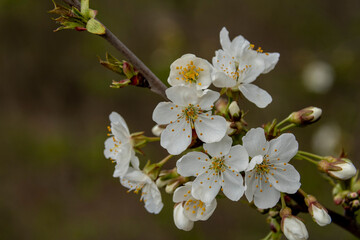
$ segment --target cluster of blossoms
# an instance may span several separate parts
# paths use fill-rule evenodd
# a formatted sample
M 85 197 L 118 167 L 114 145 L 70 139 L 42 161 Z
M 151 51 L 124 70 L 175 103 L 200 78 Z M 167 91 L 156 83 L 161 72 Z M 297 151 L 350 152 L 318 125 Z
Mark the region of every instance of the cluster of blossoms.
M 257 49 L 240 35 L 230 42 L 227 29 L 223 28 L 220 33 L 220 41 L 222 48 L 216 52 L 211 63 L 192 54 L 185 54 L 171 65 L 168 83 L 172 86 L 165 91 L 169 102 L 159 102 L 153 113 L 153 120 L 158 124 L 153 129 L 154 134 L 160 137 L 160 145 L 169 152 L 170 156 L 183 154 L 177 161 L 175 170 L 168 173 L 162 172 L 164 177 L 160 179 L 161 164 L 148 164 L 140 171 L 139 160 L 135 153 L 138 147 L 146 143 L 148 138 L 139 133 L 131 134 L 123 118 L 115 112 L 110 115 L 111 126 L 109 126 L 110 136 L 105 143 L 105 157 L 111 159 L 116 163 L 114 177 L 119 177 L 122 185 L 136 193 L 141 192 L 141 199 L 150 213 L 159 213 L 163 206 L 159 188 L 167 184 L 167 192 L 173 193 L 175 226 L 186 231 L 192 230 L 195 221 L 203 221 L 209 219 L 217 207 L 216 196 L 223 195 L 233 201 L 238 201 L 245 194 L 246 199 L 260 209 L 267 209 L 277 207 L 281 197 L 282 205 L 280 214 L 282 231 L 288 239 L 308 239 L 307 229 L 300 219 L 292 215 L 283 198 L 283 194 L 295 194 L 300 188 L 300 174 L 289 162 L 298 152 L 298 143 L 293 134 L 273 130 L 274 136 L 263 128 L 254 128 L 247 131 L 239 121 L 241 113 L 236 101 L 228 102 L 224 113 L 216 107 L 223 101 L 219 92 L 208 89 L 212 83 L 215 87 L 222 88 L 221 93 L 241 94 L 260 108 L 266 107 L 272 100 L 271 96 L 265 91 L 253 84 L 259 75 L 272 71 L 279 59 L 279 53 L 265 53 L 261 48 Z M 325 209 L 311 195 L 306 196 L 309 213 L 320 226 L 328 225 L 332 220 Z M 305 123 L 315 122 L 321 115 L 321 108 L 308 108 L 290 115 L 287 120 L 295 126 L 300 126 Z M 341 171 L 353 171 L 353 167 L 341 160 L 339 168 L 324 167 L 323 171 L 340 179 Z M 235 132 L 233 125 L 238 128 Z
M 152 117 L 157 124 L 152 130 L 156 137 L 145 137 L 144 132 L 130 133 L 125 120 L 116 112 L 110 114 L 109 138 L 105 142 L 104 156 L 116 164 L 113 176 L 119 179 L 122 185 L 137 194 L 141 193 L 140 201 L 144 201 L 145 209 L 151 213 L 157 214 L 164 208 L 160 188 L 165 187 L 165 192 L 173 195 L 174 208 L 173 215 L 176 227 L 189 232 L 194 226 L 194 222 L 208 220 L 217 208 L 217 197 L 225 197 L 233 201 L 239 201 L 244 194 L 250 205 L 257 207 L 260 212 L 268 215 L 267 221 L 270 225 L 271 231 L 264 239 L 279 240 L 283 234 L 290 240 L 303 240 L 309 237 L 305 224 L 296 216 L 300 212 L 309 213 L 315 222 L 321 226 L 330 224 L 332 214 L 334 222 L 360 238 L 360 228 L 356 222 L 357 211 L 360 210 L 360 181 L 357 177 L 357 170 L 344 152 L 339 157 L 322 156 L 299 150 L 298 143 L 293 134 L 286 132 L 293 127 L 303 127 L 318 121 L 323 111 L 316 107 L 308 107 L 293 113 L 283 120 L 264 123 L 261 128 L 248 129 L 244 118 L 245 112 L 237 105 L 241 96 L 261 108 L 265 108 L 273 101 L 269 93 L 255 85 L 254 81 L 262 74 L 269 73 L 276 66 L 280 54 L 264 52 L 261 47 L 256 47 L 243 37 L 238 36 L 231 40 L 225 27 L 220 32 L 221 49 L 216 51 L 211 63 L 192 54 L 186 54 L 171 64 L 168 80 L 170 87 L 165 92 L 166 86 L 155 76 L 125 47 L 95 18 L 98 12 L 89 8 L 89 0 L 82 0 L 79 9 L 74 5 L 76 1 L 63 1 L 69 4 L 65 6 L 54 3 L 55 8 L 49 12 L 60 15 L 55 21 L 63 25 L 55 31 L 63 29 L 73 29 L 101 35 L 128 56 L 131 61 L 119 60 L 107 53 L 105 61 L 100 60 L 101 65 L 126 78 L 112 82 L 111 88 L 122 88 L 130 85 L 148 88 L 170 101 L 158 103 Z M 293 158 L 310 162 L 316 166 L 333 186 L 334 202 L 345 210 L 345 216 L 337 214 L 323 207 L 314 196 L 307 194 L 300 186 L 300 173 L 288 162 Z M 141 148 L 148 143 L 160 140 L 161 146 L 167 150 L 170 155 L 156 163 L 148 162 L 142 167 L 137 154 L 143 154 Z M 163 166 L 173 155 L 178 155 L 175 169 L 162 170 Z M 208 89 L 212 86 L 222 89 L 218 92 Z

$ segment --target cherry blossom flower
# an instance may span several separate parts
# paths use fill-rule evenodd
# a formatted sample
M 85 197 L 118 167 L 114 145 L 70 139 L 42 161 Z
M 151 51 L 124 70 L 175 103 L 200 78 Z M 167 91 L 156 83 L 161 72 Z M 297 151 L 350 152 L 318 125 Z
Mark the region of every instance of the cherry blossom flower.
M 254 46 L 247 41 L 243 36 L 238 36 L 231 42 L 229 38 L 227 29 L 224 27 L 220 33 L 220 42 L 223 49 L 216 51 L 215 56 L 212 61 L 214 68 L 212 76 L 213 83 L 216 87 L 223 88 L 238 88 L 245 97 L 259 107 L 262 108 L 266 107 L 272 100 L 271 96 L 264 90 L 251 83 L 261 74 L 269 73 L 274 68 L 278 61 L 279 57 L 279 53 L 263 53 L 262 49 L 253 50 Z
M 177 86 L 166 89 L 166 96 L 173 102 L 162 102 L 158 104 L 153 113 L 153 120 L 160 125 L 169 124 L 161 134 L 161 146 L 168 150 L 170 154 L 175 155 L 179 154 L 185 150 L 190 144 L 192 140 L 193 130 L 194 129 L 199 139 L 204 142 L 208 143 L 220 141 L 226 133 L 227 127 L 226 121 L 223 117 L 212 115 L 211 109 L 213 108 L 213 103 L 219 98 L 220 94 L 217 92 L 210 90 L 206 90 L 199 96 L 197 90 L 184 86 Z
M 199 152 L 190 152 L 177 161 L 177 165 L 178 173 L 185 177 L 192 176 L 196 177 L 192 185 L 192 190 L 191 194 L 197 199 L 199 199 L 203 202 L 210 204 L 221 188 L 226 197 L 236 202 L 243 195 L 245 188 L 243 184 L 243 178 L 239 172 L 245 170 L 248 164 L 249 157 L 244 147 L 240 145 L 232 146 L 232 139 L 226 135 L 220 142 L 203 144 L 206 154 Z M 211 156 L 210 158 L 207 154 Z
M 193 197 L 191 193 L 192 186 L 192 182 L 187 182 L 185 185 L 176 189 L 173 196 L 173 202 L 178 203 L 174 209 L 174 220 L 175 224 L 178 228 L 186 231 L 190 231 L 193 227 L 195 221 L 199 221 L 200 220 L 204 221 L 208 219 L 213 213 L 217 205 L 216 199 L 213 199 L 210 204 L 206 204 L 200 200 Z
M 105 148 L 104 153 L 105 157 L 110 159 L 116 162 L 115 172 L 114 173 L 114 177 L 120 177 L 124 175 L 127 171 L 129 167 L 130 161 L 134 168 L 138 168 L 139 164 L 139 159 L 135 156 L 135 152 L 133 148 L 131 137 L 128 127 L 124 119 L 116 112 L 112 112 L 109 117 L 111 124 L 108 128 L 110 137 L 105 141 Z
M 140 201 L 144 202 L 146 210 L 151 213 L 158 214 L 163 207 L 163 205 L 160 191 L 159 190 L 154 181 L 151 180 L 151 178 L 141 171 L 130 167 L 124 176 L 120 178 L 120 183 L 125 187 L 129 189 L 128 192 L 133 191 L 137 194 L 141 189 L 141 196 Z
M 298 150 L 298 144 L 293 134 L 286 133 L 270 141 L 271 142 L 266 141 L 264 131 L 261 127 L 260 128 L 252 129 L 243 137 L 243 145 L 252 159 L 251 160 L 245 174 L 245 180 L 247 188 L 245 194 L 250 203 L 253 199 L 256 206 L 263 209 L 270 208 L 276 205 L 279 200 L 281 192 L 292 194 L 296 192 L 300 187 L 300 175 L 293 166 L 288 163 L 296 154 Z
M 212 66 L 206 59 L 199 58 L 192 54 L 185 54 L 180 58 L 173 62 L 170 68 L 170 74 L 168 79 L 168 83 L 172 86 L 183 85 L 195 88 L 199 90 L 208 88 L 212 82 L 211 79 Z

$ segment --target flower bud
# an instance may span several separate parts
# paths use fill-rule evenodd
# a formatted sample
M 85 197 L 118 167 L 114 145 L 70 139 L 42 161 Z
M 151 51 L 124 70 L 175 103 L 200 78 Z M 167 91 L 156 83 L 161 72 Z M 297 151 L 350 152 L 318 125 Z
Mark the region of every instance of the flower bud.
M 239 119 L 240 115 L 240 109 L 236 101 L 233 101 L 229 106 L 229 112 L 232 118 L 235 119 Z
M 298 126 L 305 126 L 313 123 L 319 120 L 321 116 L 322 112 L 323 111 L 319 108 L 315 107 L 310 106 L 312 107 L 308 107 L 296 112 L 291 113 L 288 118 L 290 120 L 288 121 L 295 124 Z
M 169 194 L 172 194 L 176 189 L 177 188 L 182 184 L 182 181 L 179 179 L 182 178 L 181 176 L 180 178 L 176 180 L 172 180 L 169 184 L 167 184 L 165 188 L 165 192 Z
M 217 112 L 221 114 L 221 115 L 225 115 L 226 113 L 227 106 L 228 100 L 224 98 L 219 98 L 219 99 L 215 104 L 216 113 Z
M 354 192 L 349 192 L 351 193 L 348 193 L 347 197 L 350 199 L 354 199 L 358 198 L 358 193 Z
M 359 200 L 355 200 L 351 202 L 353 203 L 350 205 L 354 208 L 358 208 L 360 205 L 360 201 Z
M 165 128 L 161 127 L 163 126 L 156 125 L 152 128 L 151 132 L 152 130 L 153 135 L 157 136 L 158 138 L 162 132 Z
M 328 213 L 327 210 L 320 205 L 321 204 L 311 204 L 309 208 L 309 212 L 311 215 L 313 219 L 319 226 L 323 226 L 327 225 L 331 223 L 331 218 Z
M 300 219 L 292 215 L 291 214 L 291 209 L 286 207 L 287 208 L 282 209 L 280 213 L 281 218 L 282 216 L 281 225 L 281 229 L 284 234 L 288 240 L 303 240 L 308 239 L 308 232 L 305 225 L 304 224 Z
M 323 159 L 325 160 L 320 161 L 318 165 L 320 171 L 326 172 L 329 175 L 334 178 L 342 180 L 346 180 L 352 178 L 356 173 L 356 169 L 355 167 L 349 159 L 341 158 L 327 157 Z
M 294 216 L 290 215 L 290 216 L 283 218 L 281 223 L 281 227 L 284 234 L 288 240 L 303 240 L 308 239 L 308 232 L 305 225 L 304 224 L 301 220 Z
M 344 200 L 341 195 L 342 194 L 337 194 L 339 195 L 334 196 L 333 200 L 336 205 L 338 205 L 342 204 Z
M 226 134 L 231 136 L 231 135 L 235 134 L 237 130 L 236 128 L 236 124 L 232 122 L 227 121 L 226 124 L 227 122 L 227 130 Z
M 175 206 L 173 213 L 174 222 L 177 228 L 178 228 L 185 231 L 189 231 L 193 228 L 194 224 L 194 222 L 187 218 L 184 214 L 184 209 L 181 203 L 180 203 L 176 205 Z
M 129 79 L 130 79 L 135 75 L 133 66 L 129 63 L 125 61 L 123 61 L 123 72 L 125 76 Z

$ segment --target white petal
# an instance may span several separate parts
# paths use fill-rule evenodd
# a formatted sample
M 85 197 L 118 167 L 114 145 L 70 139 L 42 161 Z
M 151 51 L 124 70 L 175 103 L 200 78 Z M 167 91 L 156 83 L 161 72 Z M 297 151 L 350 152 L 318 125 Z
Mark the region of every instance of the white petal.
M 110 121 L 113 123 L 117 124 L 117 123 L 121 125 L 127 132 L 129 135 L 129 130 L 127 125 L 125 121 L 121 115 L 115 112 L 112 112 L 109 116 Z
M 123 161 L 118 163 L 117 163 L 115 167 L 114 174 L 113 172 L 113 177 L 123 177 L 127 172 L 129 168 L 129 164 Z
M 197 91 L 196 89 L 184 86 L 173 86 L 175 87 L 171 87 L 166 90 L 166 94 L 169 100 L 173 102 L 175 104 L 182 106 L 188 106 L 188 104 L 194 104 L 197 102 L 198 98 Z
M 244 147 L 240 145 L 232 146 L 229 152 L 225 157 L 224 159 L 227 166 L 230 166 L 238 172 L 243 171 L 248 167 L 249 161 L 249 157 L 245 147 Z
M 260 108 L 264 108 L 269 104 L 272 102 L 272 97 L 264 90 L 260 88 L 255 85 L 248 83 L 246 84 L 241 84 L 239 88 L 239 89 L 242 93 L 249 101 L 253 102 L 256 106 Z
M 213 73 L 212 76 L 213 85 L 219 88 L 230 88 L 235 86 L 237 81 L 227 75 L 222 71 L 217 71 Z
M 209 204 L 214 200 L 220 189 L 220 179 L 217 175 L 213 175 L 212 171 L 207 172 L 209 173 L 204 173 L 198 176 L 194 181 L 192 187 L 192 192 L 191 192 L 194 197 L 194 198 L 198 199 L 207 204 Z
M 135 152 L 134 154 L 132 154 L 130 161 L 133 168 L 140 170 L 139 169 L 139 160 L 137 156 L 135 156 Z
M 225 51 L 229 51 L 230 53 L 230 49 L 231 43 L 229 37 L 229 33 L 227 29 L 224 26 L 220 32 L 220 43 L 222 47 Z
M 161 195 L 161 194 L 155 183 L 151 181 L 150 183 L 146 184 L 142 190 L 142 197 L 145 204 L 145 208 L 148 212 L 152 213 L 157 214 L 162 210 L 163 206 Z
M 152 117 L 155 122 L 160 125 L 167 124 L 171 123 L 169 122 L 174 122 L 182 113 L 182 107 L 179 107 L 179 106 L 169 102 L 160 102 L 156 107 L 154 110 Z
M 264 75 L 272 70 L 273 70 L 279 59 L 280 55 L 279 53 L 261 53 L 260 55 L 262 58 L 265 64 L 265 68 L 263 72 Z
M 130 182 L 132 186 L 133 185 L 143 184 L 151 181 L 151 180 L 146 174 L 139 170 L 137 170 L 131 167 L 130 166 L 125 176 L 122 178 L 121 183 L 124 186 L 128 188 L 132 188 L 128 185 L 129 183 Z
M 253 157 L 250 162 L 246 169 L 244 170 L 247 172 L 254 169 L 256 165 L 262 163 L 263 161 L 264 160 L 262 155 L 258 155 L 254 157 Z
M 115 143 L 112 138 L 111 136 L 110 138 L 106 139 L 105 143 L 103 144 L 105 145 L 104 154 L 105 158 L 109 159 L 110 158 L 115 159 L 116 157 L 115 153 L 112 149 L 115 147 Z
M 243 143 L 243 145 L 246 149 L 250 157 L 254 157 L 258 155 L 262 155 L 262 156 L 267 152 L 269 145 L 269 144 L 266 140 L 265 136 L 264 129 L 260 128 L 255 128 L 257 129 L 252 129 L 249 131 L 247 133 L 242 139 Z
M 161 140 L 160 142 L 161 146 L 168 150 L 169 153 L 173 155 L 177 155 L 184 151 L 190 145 L 192 137 L 192 130 L 190 124 L 187 123 L 184 119 L 180 119 L 174 123 L 168 125 L 161 135 Z
M 174 222 L 177 228 L 185 231 L 189 231 L 193 228 L 194 224 L 194 222 L 192 221 L 184 215 L 184 209 L 182 205 L 183 204 L 178 204 L 174 209 L 174 210 L 173 214 Z
M 288 162 L 295 156 L 298 151 L 298 143 L 296 140 L 294 135 L 290 133 L 286 133 L 281 135 L 277 138 L 273 139 L 269 142 L 269 148 L 268 152 L 269 158 L 271 162 L 283 162 L 287 163 Z
M 205 90 L 203 93 L 203 94 L 199 99 L 198 103 L 202 110 L 210 110 L 214 104 L 215 101 L 220 98 L 220 93 L 210 90 Z
M 207 143 L 203 145 L 204 149 L 210 156 L 215 157 L 219 157 L 227 155 L 229 152 L 233 141 L 232 140 L 230 136 L 225 135 L 219 142 L 209 143 Z
M 292 165 L 288 164 L 284 165 L 284 163 L 277 163 L 279 164 L 274 164 L 274 168 L 270 168 L 270 173 L 269 175 L 268 173 L 269 180 L 274 186 L 277 189 L 282 192 L 293 194 L 297 192 L 301 185 L 300 180 L 300 175 L 297 171 Z M 274 175 L 271 174 L 272 172 Z
M 257 183 L 257 180 L 255 178 L 255 174 L 252 173 L 254 172 L 246 172 L 245 175 L 245 182 L 246 188 L 245 195 L 248 201 L 250 202 L 254 201 L 253 200 L 254 193 L 256 188 L 255 187 Z
M 270 185 L 269 181 L 265 182 L 265 178 L 264 177 L 261 181 L 259 176 L 258 177 L 258 181 L 257 183 L 258 187 L 257 189 L 255 185 L 254 198 L 254 203 L 258 208 L 265 209 L 273 207 L 277 204 L 280 198 L 280 192 L 273 186 L 270 187 Z
M 222 173 L 222 175 L 224 182 L 222 183 L 223 191 L 223 192 L 230 200 L 234 201 L 238 201 L 242 196 L 244 194 L 245 188 L 243 184 L 243 179 L 241 175 L 237 172 L 231 172 L 230 170 L 226 170 L 226 171 Z
M 211 143 L 220 141 L 224 136 L 226 134 L 227 128 L 227 124 L 225 118 L 224 118 L 220 116 L 206 116 L 206 114 L 200 114 L 197 120 L 194 125 L 195 125 L 195 128 L 198 138 L 202 141 L 206 143 Z
M 201 213 L 197 216 L 198 220 L 206 221 L 204 220 L 210 219 L 208 218 L 212 215 L 216 208 L 217 204 L 217 202 L 215 198 L 210 204 L 205 205 L 205 210 L 202 215 Z
M 126 129 L 119 123 L 113 123 L 112 121 L 111 126 L 111 131 L 115 138 L 121 142 L 129 142 L 130 136 L 130 135 L 127 129 Z
M 190 152 L 178 160 L 176 164 L 177 168 L 177 172 L 181 175 L 185 177 L 192 176 L 197 176 L 208 170 L 209 166 L 210 166 L 211 162 L 206 154 L 199 152 Z
M 240 36 L 235 37 L 231 43 L 231 54 L 236 57 L 236 59 L 244 60 L 243 59 L 244 54 L 245 56 L 245 52 L 251 50 L 249 41 L 246 40 L 243 36 L 239 35 Z
M 178 202 L 182 202 L 188 200 L 191 196 L 191 192 L 192 184 L 190 184 L 190 185 L 178 187 L 174 192 L 173 197 L 173 202 L 178 203 Z M 190 194 L 189 192 L 190 190 Z

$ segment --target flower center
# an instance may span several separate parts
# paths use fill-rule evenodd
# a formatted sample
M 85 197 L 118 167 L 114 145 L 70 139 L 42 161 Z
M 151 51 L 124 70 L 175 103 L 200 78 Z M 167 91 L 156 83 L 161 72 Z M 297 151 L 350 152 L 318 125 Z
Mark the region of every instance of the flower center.
M 255 168 L 256 173 L 261 173 L 261 174 L 265 173 L 269 173 L 270 169 L 269 167 L 271 167 L 268 164 L 268 160 L 264 155 L 264 159 L 262 163 L 256 165 Z
M 181 70 L 177 73 L 181 76 L 176 78 L 178 80 L 183 80 L 186 82 L 192 83 L 196 83 L 197 80 L 199 76 L 200 72 L 204 71 L 205 70 L 199 67 L 197 69 L 196 67 L 193 62 L 194 61 L 189 61 L 191 62 L 184 67 L 180 66 L 181 67 L 176 67 L 177 70 Z M 201 85 L 201 83 L 198 84 Z
M 200 105 L 193 106 L 195 105 L 189 104 L 189 106 L 184 108 L 182 111 L 183 113 L 181 117 L 179 118 L 185 118 L 186 121 L 191 124 L 192 128 L 194 126 L 194 122 L 198 117 L 199 114 L 203 113 L 203 112 L 199 106 Z
M 212 158 L 212 163 L 210 167 L 209 168 L 209 169 L 214 170 L 216 174 L 223 172 L 224 172 L 227 166 L 226 166 L 223 158 L 218 158 L 214 157 L 216 158 Z
M 184 207 L 186 211 L 190 211 L 194 214 L 199 210 L 201 210 L 201 215 L 203 215 L 206 210 L 206 206 L 202 201 L 191 198 L 188 200 L 187 200 Z

